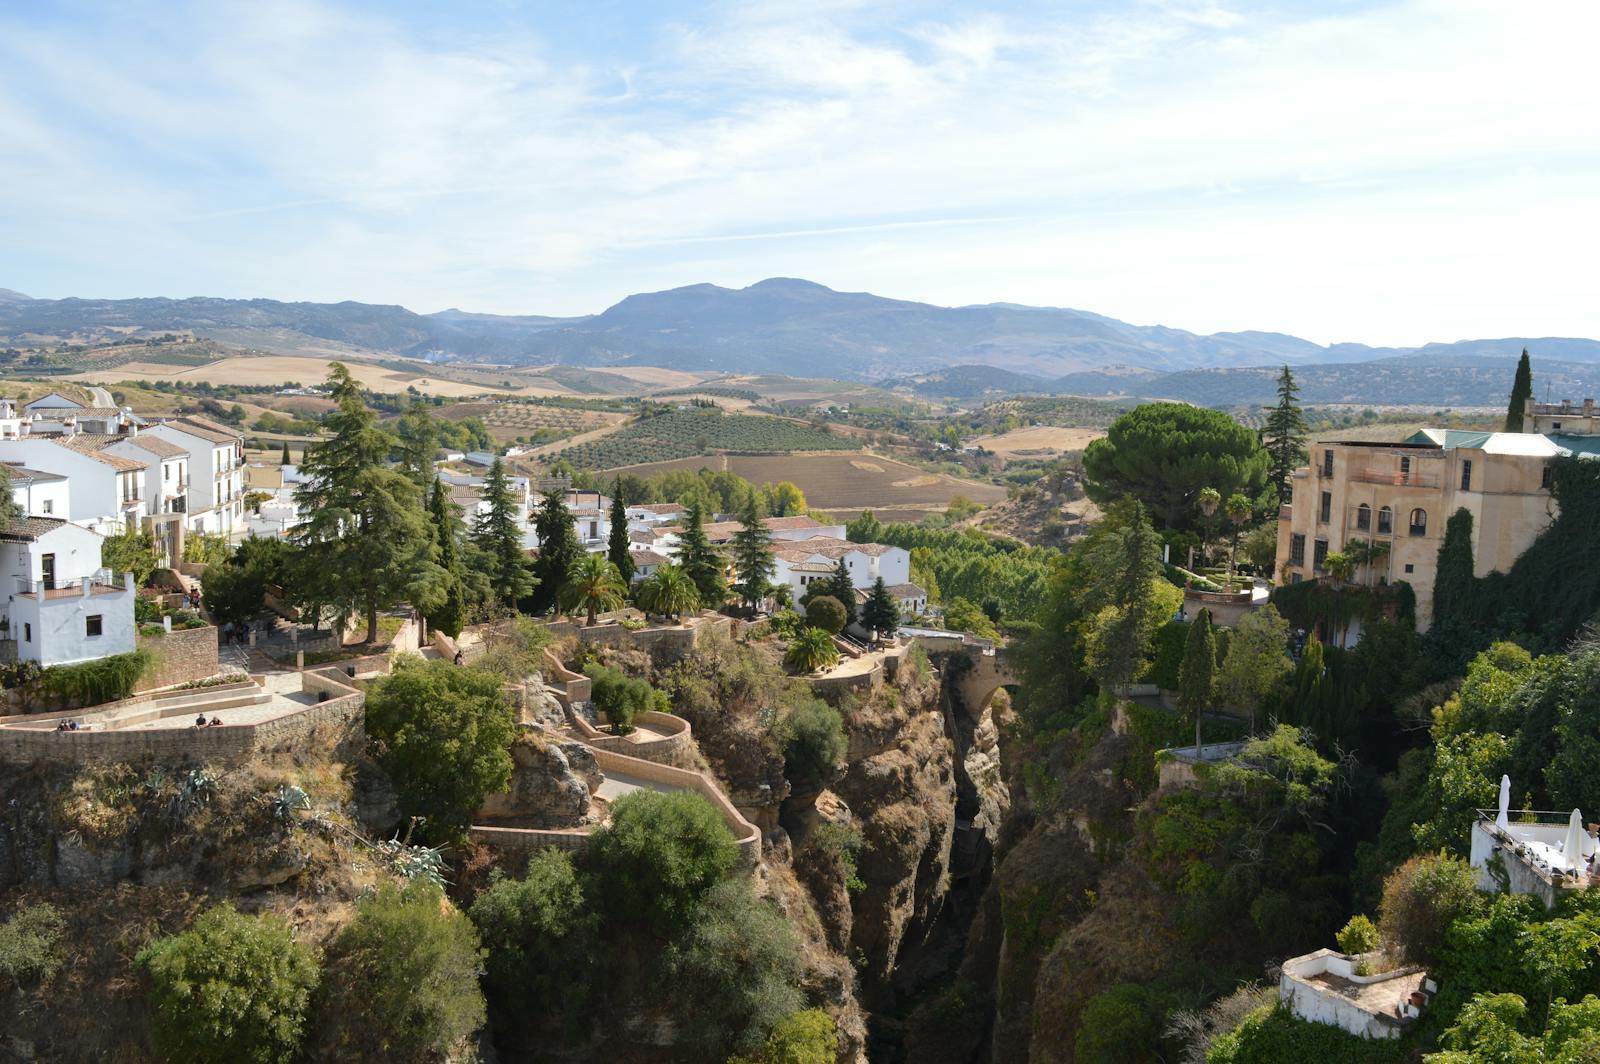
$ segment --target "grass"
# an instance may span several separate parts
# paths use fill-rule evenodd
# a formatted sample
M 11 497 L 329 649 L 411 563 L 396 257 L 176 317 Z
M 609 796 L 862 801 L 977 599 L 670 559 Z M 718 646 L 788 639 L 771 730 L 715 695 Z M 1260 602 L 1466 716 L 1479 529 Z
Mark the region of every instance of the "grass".
M 563 450 L 558 456 L 580 469 L 608 469 L 637 463 L 689 457 L 723 451 L 767 453 L 814 450 L 854 450 L 860 447 L 859 441 L 836 435 L 825 429 L 773 417 L 729 414 L 713 408 L 702 407 L 670 411 L 643 418 L 601 439 Z

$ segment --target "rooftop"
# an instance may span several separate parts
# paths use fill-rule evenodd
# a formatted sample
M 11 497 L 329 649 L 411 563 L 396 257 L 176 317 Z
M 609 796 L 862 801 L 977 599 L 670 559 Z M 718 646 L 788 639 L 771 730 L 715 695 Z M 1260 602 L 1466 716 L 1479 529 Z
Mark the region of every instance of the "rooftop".
M 3 531 L 0 531 L 0 541 L 19 542 L 33 541 L 70 523 L 64 519 L 51 517 L 28 516 L 19 518 Z
M 6 467 L 13 483 L 66 481 L 68 478 L 63 475 L 32 469 L 18 463 L 3 463 Z
M 120 471 L 130 471 L 148 468 L 148 463 L 130 457 L 105 452 L 102 448 L 125 437 L 103 434 L 81 433 L 71 436 L 53 438 L 57 444 L 102 462 Z
M 140 435 L 115 437 L 116 441 L 135 446 L 153 455 L 164 458 L 169 458 L 186 456 L 188 452 L 183 448 L 161 437 L 142 434 Z

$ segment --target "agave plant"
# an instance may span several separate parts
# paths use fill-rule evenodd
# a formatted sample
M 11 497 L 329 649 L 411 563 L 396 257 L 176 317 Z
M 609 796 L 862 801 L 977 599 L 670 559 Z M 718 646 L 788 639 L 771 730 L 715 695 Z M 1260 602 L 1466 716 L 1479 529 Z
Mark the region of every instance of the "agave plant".
M 274 818 L 280 823 L 285 824 L 292 823 L 296 818 L 295 813 L 310 809 L 310 799 L 306 792 L 298 786 L 282 783 L 270 801 Z

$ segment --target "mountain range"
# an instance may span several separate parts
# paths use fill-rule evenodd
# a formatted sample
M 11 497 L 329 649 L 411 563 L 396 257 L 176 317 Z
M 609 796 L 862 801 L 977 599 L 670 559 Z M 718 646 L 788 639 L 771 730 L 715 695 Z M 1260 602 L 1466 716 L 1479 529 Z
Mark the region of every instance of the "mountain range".
M 1204 335 L 1165 326 L 1137 326 L 1086 311 L 998 303 L 951 308 L 836 290 L 804 280 L 775 277 L 737 290 L 704 283 L 627 297 L 599 314 L 575 317 L 483 315 L 454 309 L 424 315 L 393 305 L 206 298 L 35 299 L 0 288 L 0 342 L 19 346 L 54 340 L 90 342 L 132 329 L 146 333 L 185 330 L 212 338 L 292 351 L 301 346 L 324 353 L 330 342 L 387 356 L 518 365 L 556 363 L 583 366 L 649 365 L 725 373 L 775 373 L 874 381 L 975 366 L 1017 374 L 1017 381 L 1074 382 L 1087 388 L 1111 374 L 1124 384 L 1171 374 L 1282 365 L 1331 366 L 1402 357 L 1449 368 L 1488 358 L 1498 364 L 1528 346 L 1544 357 L 1575 363 L 1600 363 L 1600 341 L 1581 339 L 1519 337 L 1432 344 L 1417 348 L 1382 348 L 1347 343 L 1324 346 L 1286 334 L 1252 331 Z

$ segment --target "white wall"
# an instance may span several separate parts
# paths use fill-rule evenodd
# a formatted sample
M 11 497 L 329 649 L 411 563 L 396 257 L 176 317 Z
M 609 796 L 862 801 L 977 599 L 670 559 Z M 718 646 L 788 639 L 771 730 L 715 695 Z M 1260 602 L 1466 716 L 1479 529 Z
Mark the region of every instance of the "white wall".
M 70 520 L 70 482 L 66 479 L 37 482 L 25 485 L 13 479 L 13 498 L 25 514 L 31 516 L 52 516 Z
M 13 462 L 32 468 L 69 477 L 71 484 L 68 494 L 70 512 L 55 515 L 109 534 L 114 533 L 122 527 L 116 470 L 103 462 L 45 439 L 24 438 L 16 440 L 0 440 L 0 461 Z

